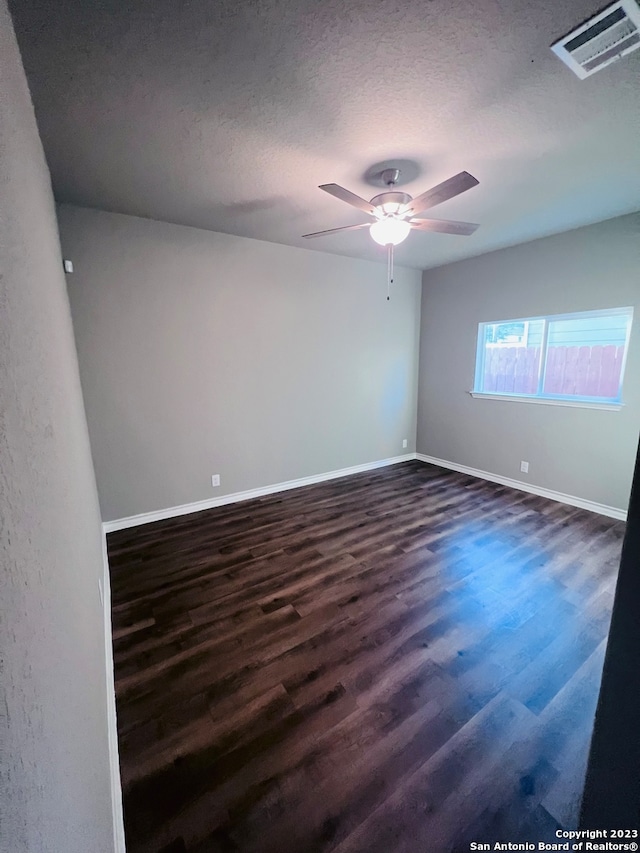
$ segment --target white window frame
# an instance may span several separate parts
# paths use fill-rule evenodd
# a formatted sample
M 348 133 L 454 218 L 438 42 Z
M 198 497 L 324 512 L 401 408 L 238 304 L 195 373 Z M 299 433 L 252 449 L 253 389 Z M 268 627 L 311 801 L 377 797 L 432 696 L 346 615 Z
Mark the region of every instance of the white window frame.
M 478 329 L 473 390 L 469 392 L 473 398 L 521 402 L 548 405 L 588 408 L 615 411 L 623 408 L 622 393 L 633 315 L 633 307 L 619 307 L 621 308 L 604 309 L 531 317 L 499 320 L 483 321 L 478 324 Z M 623 359 L 621 367 L 619 389 L 617 398 L 606 399 L 599 397 L 552 394 L 543 392 L 547 363 L 548 334 L 550 322 L 562 320 L 583 319 L 590 317 L 602 317 L 612 315 L 627 315 L 627 321 Z M 525 394 L 521 392 L 486 392 L 481 390 L 484 373 L 484 366 L 486 353 L 485 332 L 487 326 L 509 323 L 524 322 L 528 324 L 533 321 L 543 321 L 543 334 L 541 344 L 541 360 L 538 377 L 538 387 L 535 394 Z

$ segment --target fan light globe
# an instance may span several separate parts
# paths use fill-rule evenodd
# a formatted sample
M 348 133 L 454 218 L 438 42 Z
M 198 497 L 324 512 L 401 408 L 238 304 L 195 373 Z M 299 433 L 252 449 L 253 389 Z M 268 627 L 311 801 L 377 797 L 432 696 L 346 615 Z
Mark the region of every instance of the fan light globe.
M 388 218 L 386 217 L 373 223 L 370 227 L 370 234 L 374 241 L 383 246 L 392 245 L 397 245 L 406 239 L 411 229 L 409 222 L 394 218 Z

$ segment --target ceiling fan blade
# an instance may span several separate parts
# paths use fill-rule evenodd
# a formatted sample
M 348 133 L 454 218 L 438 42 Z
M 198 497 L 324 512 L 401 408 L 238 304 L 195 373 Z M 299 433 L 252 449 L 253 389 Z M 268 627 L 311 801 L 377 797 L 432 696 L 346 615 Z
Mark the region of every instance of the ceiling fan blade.
M 438 232 L 466 236 L 473 234 L 480 225 L 473 223 L 445 220 L 425 219 L 411 219 L 410 224 L 412 229 L 431 232 Z
M 446 201 L 479 184 L 478 180 L 467 172 L 463 171 L 432 188 L 409 202 L 400 211 L 400 215 L 414 215 Z
M 355 225 L 340 227 L 312 233 L 303 235 L 304 238 L 313 238 L 345 231 L 351 231 L 370 227 L 372 223 L 364 223 Z
M 369 202 L 346 189 L 334 183 L 319 186 L 320 189 L 360 210 L 374 216 L 379 217 L 380 211 Z

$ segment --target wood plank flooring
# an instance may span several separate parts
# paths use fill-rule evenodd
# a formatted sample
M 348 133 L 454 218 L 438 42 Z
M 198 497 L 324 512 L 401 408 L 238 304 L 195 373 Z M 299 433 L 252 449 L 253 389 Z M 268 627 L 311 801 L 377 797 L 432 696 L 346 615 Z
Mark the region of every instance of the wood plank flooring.
M 555 828 L 576 825 L 624 527 L 620 522 L 416 461 L 111 534 L 108 539 L 112 583 L 115 677 L 128 853 L 462 853 L 474 842 L 555 840 Z

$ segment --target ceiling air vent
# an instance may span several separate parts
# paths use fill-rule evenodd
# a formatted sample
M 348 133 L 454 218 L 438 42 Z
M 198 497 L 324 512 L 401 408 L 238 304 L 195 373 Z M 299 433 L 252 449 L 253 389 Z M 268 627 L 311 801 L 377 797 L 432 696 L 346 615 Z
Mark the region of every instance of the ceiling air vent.
M 584 78 L 596 72 L 630 52 L 640 47 L 640 9 L 634 0 L 619 0 L 555 43 L 551 48 L 562 61 L 580 78 Z

